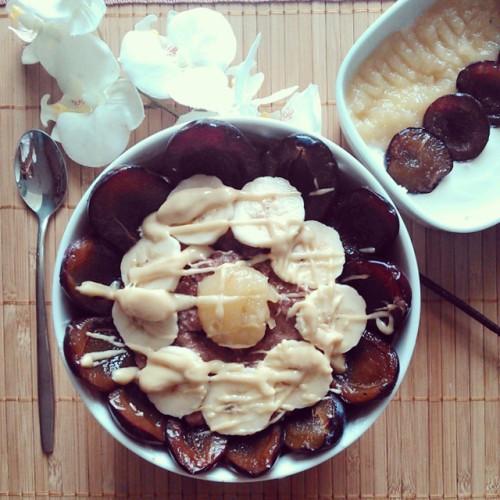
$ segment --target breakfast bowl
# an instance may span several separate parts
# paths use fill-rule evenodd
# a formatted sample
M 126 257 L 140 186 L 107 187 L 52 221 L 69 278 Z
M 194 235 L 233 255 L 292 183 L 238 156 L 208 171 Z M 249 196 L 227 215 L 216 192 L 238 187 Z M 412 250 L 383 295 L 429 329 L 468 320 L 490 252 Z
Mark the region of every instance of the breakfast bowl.
M 408 230 L 380 184 L 355 158 L 331 141 L 269 118 L 223 118 L 177 125 L 157 133 L 131 147 L 102 172 L 81 199 L 69 221 L 58 250 L 53 285 L 53 319 L 58 348 L 70 378 L 86 407 L 107 432 L 130 451 L 165 470 L 210 481 L 243 482 L 282 478 L 311 468 L 340 453 L 365 433 L 385 409 L 401 383 L 410 362 L 416 340 L 420 314 L 420 289 L 417 263 Z M 148 344 L 142 344 L 144 325 L 166 323 L 176 334 L 147 332 Z M 336 329 L 332 338 L 309 325 L 323 322 Z M 161 275 L 154 266 L 174 248 Z M 337 290 L 339 295 L 317 297 L 326 290 Z M 129 294 L 140 294 L 133 306 Z M 234 203 L 234 213 L 223 212 Z
M 496 84 L 495 108 L 498 115 L 500 71 L 498 60 L 500 45 L 500 15 L 496 1 L 436 0 L 399 0 L 374 22 L 357 40 L 344 59 L 337 77 L 336 93 L 340 124 L 344 135 L 353 153 L 381 183 L 402 212 L 425 226 L 451 232 L 464 233 L 482 230 L 500 223 L 498 156 L 500 149 L 500 131 L 497 120 L 489 111 L 477 86 L 463 85 L 464 77 L 485 67 L 494 71 L 486 78 L 493 89 Z M 482 137 L 478 150 L 464 157 L 454 154 L 451 143 L 460 136 L 460 145 L 477 140 L 476 130 L 482 120 Z M 422 146 L 431 134 L 444 151 L 444 160 L 436 150 L 424 147 L 412 151 L 396 149 L 418 136 L 413 143 Z M 481 109 L 481 118 L 470 119 L 473 113 L 456 108 L 444 110 L 442 105 L 466 100 Z M 447 130 L 433 126 L 431 114 L 448 123 Z M 424 166 L 423 152 L 432 157 L 434 166 Z M 405 172 L 401 173 L 397 160 L 405 156 Z M 418 186 L 409 179 L 418 174 L 422 182 Z

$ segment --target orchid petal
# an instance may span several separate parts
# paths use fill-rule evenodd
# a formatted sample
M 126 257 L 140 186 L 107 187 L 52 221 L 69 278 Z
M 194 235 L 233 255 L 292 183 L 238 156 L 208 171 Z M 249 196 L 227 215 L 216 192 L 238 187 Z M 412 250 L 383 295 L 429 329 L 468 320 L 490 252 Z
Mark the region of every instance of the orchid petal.
M 179 48 L 179 57 L 183 59 L 182 63 L 187 66 L 215 65 L 224 70 L 232 62 L 236 54 L 237 44 L 234 32 L 230 24 L 222 14 L 212 9 L 201 7 L 177 13 L 170 12 L 167 22 L 167 37 L 174 46 Z
M 92 35 L 82 35 L 74 37 L 66 37 L 59 46 L 54 75 L 62 92 L 75 99 L 81 98 L 83 91 L 91 92 L 95 95 L 101 93 L 117 80 L 119 75 L 119 66 L 110 49 L 103 41 Z
M 22 56 L 22 64 L 33 64 L 39 62 L 50 75 L 54 77 L 56 70 L 58 56 L 57 53 L 60 43 L 60 36 L 54 36 L 55 31 L 42 28 L 32 43 L 24 48 Z
M 320 100 L 318 85 L 310 84 L 304 91 L 293 95 L 281 110 L 280 115 L 281 120 L 319 134 L 321 133 L 322 125 L 321 98 Z
M 223 113 L 228 109 L 232 101 L 232 95 L 231 90 L 228 85 L 227 77 L 223 71 L 213 67 L 202 67 L 198 68 L 191 68 L 179 74 L 170 84 L 171 96 L 174 100 L 181 104 L 192 108 L 196 108 Z
M 169 86 L 170 79 L 176 76 L 180 70 L 176 65 L 174 56 L 166 51 L 164 47 L 164 37 L 162 37 L 154 30 L 141 30 L 128 32 L 124 37 L 121 44 L 120 53 L 120 61 L 123 69 L 132 82 L 142 91 L 152 97 L 158 99 L 165 99 L 170 97 Z
M 274 93 L 267 97 L 254 99 L 254 103 L 258 106 L 270 104 L 287 98 L 296 92 L 299 86 L 293 86 L 288 88 L 280 90 Z

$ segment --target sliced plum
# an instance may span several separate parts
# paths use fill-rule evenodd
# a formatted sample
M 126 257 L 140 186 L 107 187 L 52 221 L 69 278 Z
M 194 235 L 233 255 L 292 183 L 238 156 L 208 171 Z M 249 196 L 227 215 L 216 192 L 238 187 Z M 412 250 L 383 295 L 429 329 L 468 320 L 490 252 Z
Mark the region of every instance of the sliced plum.
M 121 254 L 102 239 L 91 235 L 87 235 L 74 241 L 66 250 L 64 255 L 60 273 L 60 283 L 75 305 L 93 315 L 100 316 L 110 316 L 113 301 L 104 298 L 87 296 L 79 292 L 77 288 L 83 281 L 93 281 L 108 285 L 120 279 L 120 272 Z
M 247 182 L 261 175 L 261 164 L 257 151 L 240 130 L 235 126 L 225 122 L 214 120 L 199 120 L 187 124 L 170 139 L 160 171 L 165 176 L 175 185 L 182 180 L 197 174 L 203 174 L 216 176 L 226 185 L 239 189 Z
M 212 433 L 207 426 L 190 427 L 180 419 L 174 418 L 167 418 L 166 437 L 172 454 L 179 465 L 184 469 L 191 474 L 195 474 L 207 471 L 214 467 L 224 455 L 227 444 L 227 438 L 216 433 Z
M 408 279 L 404 273 L 394 264 L 382 261 L 357 259 L 346 263 L 342 274 L 338 279 L 339 283 L 346 284 L 356 289 L 366 302 L 367 313 L 374 317 L 368 321 L 367 327 L 385 335 L 394 334 L 398 332 L 411 307 L 412 294 Z
M 354 256 L 371 258 L 383 255 L 393 244 L 399 232 L 399 218 L 394 206 L 383 197 L 366 187 L 362 187 L 341 194 L 327 223 L 338 231 L 346 253 L 350 257 Z
M 448 149 L 453 160 L 460 161 L 467 161 L 475 158 L 482 152 L 488 141 L 490 132 L 490 126 L 488 117 L 480 102 L 469 94 L 457 93 L 439 97 L 426 110 L 423 120 L 423 125 L 426 130 L 443 141 Z
M 284 432 L 280 422 L 272 425 L 260 432 L 249 436 L 230 436 L 225 456 L 228 463 L 238 471 L 250 477 L 257 477 L 269 471 L 273 466 L 277 460 L 281 452 L 284 438 Z
M 459 92 L 469 94 L 473 96 L 481 103 L 487 114 L 491 125 L 500 126 L 500 52 L 497 61 L 481 61 L 470 64 L 459 73 L 456 84 Z
M 342 435 L 345 425 L 345 412 L 343 406 L 338 397 L 331 393 L 325 398 L 312 407 L 296 410 L 289 415 L 284 422 L 284 444 L 291 451 L 307 453 L 315 452 L 335 445 L 339 440 Z
M 145 217 L 158 209 L 165 200 L 171 190 L 171 186 L 166 179 L 140 166 L 134 165 L 128 165 L 109 171 L 98 183 L 91 194 L 88 206 L 89 221 L 100 236 L 124 253 L 132 247 L 139 238 L 139 229 Z
M 64 351 L 66 359 L 73 372 L 92 387 L 102 392 L 110 392 L 117 386 L 112 377 L 113 372 L 120 368 L 135 366 L 135 359 L 133 354 L 124 344 L 115 327 L 111 318 L 94 317 L 81 320 L 74 320 L 67 327 L 64 339 Z
M 382 398 L 392 390 L 397 380 L 399 372 L 399 360 L 396 352 L 392 347 L 375 335 L 366 331 L 357 345 L 346 353 L 346 369 L 344 373 L 334 374 L 332 387 L 339 392 L 339 397 L 348 404 L 361 404 Z
M 279 142 L 268 154 L 266 158 L 266 171 L 272 175 L 285 178 L 302 193 L 307 219 L 323 220 L 335 198 L 338 192 L 339 180 L 339 170 L 336 160 L 331 151 L 323 141 L 306 134 L 292 134 Z
M 118 387 L 108 394 L 108 400 L 113 414 L 125 429 L 129 433 L 136 437 L 148 440 L 163 442 L 165 441 L 166 422 L 166 416 L 160 413 L 154 406 L 143 391 L 133 382 L 123 387 Z
M 400 185 L 407 189 L 411 193 L 415 194 L 422 193 L 428 193 L 434 190 L 441 181 L 453 169 L 453 159 L 444 142 L 423 128 L 410 127 L 403 130 L 393 137 L 386 152 L 385 161 L 388 174 Z

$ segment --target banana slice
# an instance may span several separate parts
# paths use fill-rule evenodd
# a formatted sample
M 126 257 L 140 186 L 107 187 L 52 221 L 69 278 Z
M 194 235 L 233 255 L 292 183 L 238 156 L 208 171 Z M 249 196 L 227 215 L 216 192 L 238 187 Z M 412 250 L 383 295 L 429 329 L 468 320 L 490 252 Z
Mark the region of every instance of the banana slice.
M 345 262 L 345 253 L 338 232 L 333 228 L 314 220 L 309 220 L 304 222 L 299 233 L 295 238 L 291 246 L 280 252 L 276 252 L 273 256 L 271 264 L 274 271 L 281 279 L 287 282 L 299 285 L 304 285 L 312 289 L 316 289 L 321 285 L 332 284 L 341 273 Z
M 119 302 L 115 302 L 112 309 L 112 315 L 113 321 L 119 333 L 127 345 L 134 344 L 147 347 L 156 350 L 168 346 L 173 343 L 177 336 L 178 332 L 177 313 L 170 314 L 164 319 L 157 321 L 150 321 L 127 315 Z
M 179 256 L 181 252 L 181 248 L 179 243 L 174 237 L 168 236 L 166 238 L 158 241 L 153 241 L 147 238 L 142 238 L 123 256 L 121 264 L 121 274 L 122 280 L 125 286 L 131 284 L 146 288 L 155 289 L 174 290 L 178 283 L 183 265 L 179 270 L 173 268 L 172 264 L 176 262 L 175 258 Z M 152 262 L 159 261 L 164 265 L 156 265 L 152 270 Z
M 275 391 L 266 379 L 266 370 L 234 363 L 225 365 L 218 373 L 211 377 L 208 391 L 202 406 L 202 413 L 211 430 L 222 434 L 233 435 L 246 435 L 253 434 L 267 427 L 277 407 L 275 400 Z
M 277 302 L 278 298 L 276 291 L 269 285 L 267 277 L 255 269 L 237 263 L 236 265 L 224 265 L 217 268 L 214 273 L 204 278 L 198 285 L 198 313 L 202 326 L 208 337 L 220 345 L 233 348 L 245 348 L 253 346 L 264 337 L 268 320 L 270 319 L 269 301 Z
M 321 352 L 308 342 L 289 340 L 284 340 L 268 352 L 260 364 L 269 370 L 267 377 L 268 381 L 276 390 L 276 399 L 279 410 L 288 411 L 311 406 L 320 400 L 328 393 L 332 378 L 331 377 L 332 370 L 328 358 Z
M 267 176 L 258 178 L 248 183 L 243 187 L 235 204 L 234 217 L 232 228 L 235 237 L 240 242 L 253 247 L 262 248 L 280 248 L 288 244 L 291 239 L 298 233 L 305 216 L 304 205 L 300 192 L 291 185 L 285 178 Z
M 234 212 L 234 207 L 233 203 L 237 196 L 237 191 L 224 185 L 217 177 L 199 174 L 182 181 L 170 194 L 165 202 L 159 210 L 157 216 L 159 222 L 169 225 L 170 231 L 180 242 L 190 245 L 207 245 L 212 244 L 229 229 Z
M 208 379 L 207 366 L 198 354 L 187 348 L 176 346 L 170 346 L 147 354 L 147 365 L 138 373 L 138 382 L 140 387 L 159 411 L 164 414 L 180 418 L 199 410 L 208 388 Z
M 366 304 L 364 300 L 355 289 L 347 285 L 332 284 L 327 286 L 321 286 L 316 290 L 312 292 L 302 301 L 293 305 L 289 312 L 290 316 L 296 315 L 296 326 L 303 337 L 320 349 L 338 366 L 338 359 L 335 361 L 336 355 L 345 353 L 357 344 L 365 328 L 367 320 L 366 309 Z

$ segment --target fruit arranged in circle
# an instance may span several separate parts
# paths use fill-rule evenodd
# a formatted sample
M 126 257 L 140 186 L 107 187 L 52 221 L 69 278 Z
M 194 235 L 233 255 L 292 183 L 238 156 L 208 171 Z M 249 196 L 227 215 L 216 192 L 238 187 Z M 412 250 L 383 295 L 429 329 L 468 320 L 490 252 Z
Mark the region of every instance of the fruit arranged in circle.
M 453 165 L 453 159 L 445 143 L 423 128 L 415 128 L 411 127 L 401 131 L 392 138 L 386 153 L 385 160 L 388 173 L 397 183 L 407 189 L 409 193 L 428 193 L 434 190 L 444 177 L 451 172 Z
M 111 316 L 72 321 L 66 332 L 65 351 L 68 362 L 80 378 L 107 395 L 111 412 L 128 433 L 140 440 L 156 441 L 167 448 L 180 467 L 193 475 L 207 471 L 222 461 L 236 471 L 254 478 L 267 473 L 286 452 L 313 453 L 333 447 L 341 438 L 348 419 L 346 407 L 360 402 L 337 397 L 336 377 L 344 373 L 363 373 L 363 357 L 349 354 L 375 329 L 397 334 L 411 305 L 411 290 L 400 269 L 386 261 L 399 232 L 399 216 L 391 204 L 368 188 L 353 189 L 341 173 L 330 150 L 317 138 L 296 134 L 274 143 L 259 143 L 260 153 L 238 128 L 223 122 L 202 120 L 185 126 L 173 136 L 156 164 L 148 160 L 147 169 L 139 166 L 119 168 L 102 177 L 90 195 L 89 218 L 95 232 L 115 245 L 122 265 L 112 271 L 113 280 L 104 277 L 108 261 L 99 262 L 97 275 L 88 276 L 85 253 L 77 253 L 62 263 L 61 282 L 71 298 L 73 289 L 115 300 Z M 394 381 L 397 377 L 383 359 L 372 356 L 367 370 L 379 379 Z M 142 219 L 128 219 L 127 196 L 138 204 Z M 318 209 L 311 186 L 327 201 L 328 210 Z M 75 316 L 88 314 L 75 297 Z M 107 209 L 107 227 L 95 221 Z M 383 391 L 370 390 L 367 399 L 380 397 Z M 234 204 L 230 210 L 217 210 L 223 203 Z M 80 288 L 79 280 L 93 282 Z M 142 203 L 154 191 L 153 200 Z M 323 220 L 304 220 L 314 215 Z M 71 283 L 62 277 L 72 275 Z
M 460 161 L 466 161 L 477 157 L 484 149 L 489 139 L 490 127 L 488 118 L 479 101 L 470 95 L 461 93 L 442 96 L 435 100 L 426 110 L 423 120 L 423 125 L 426 130 L 443 141 L 448 149 L 453 160 Z

